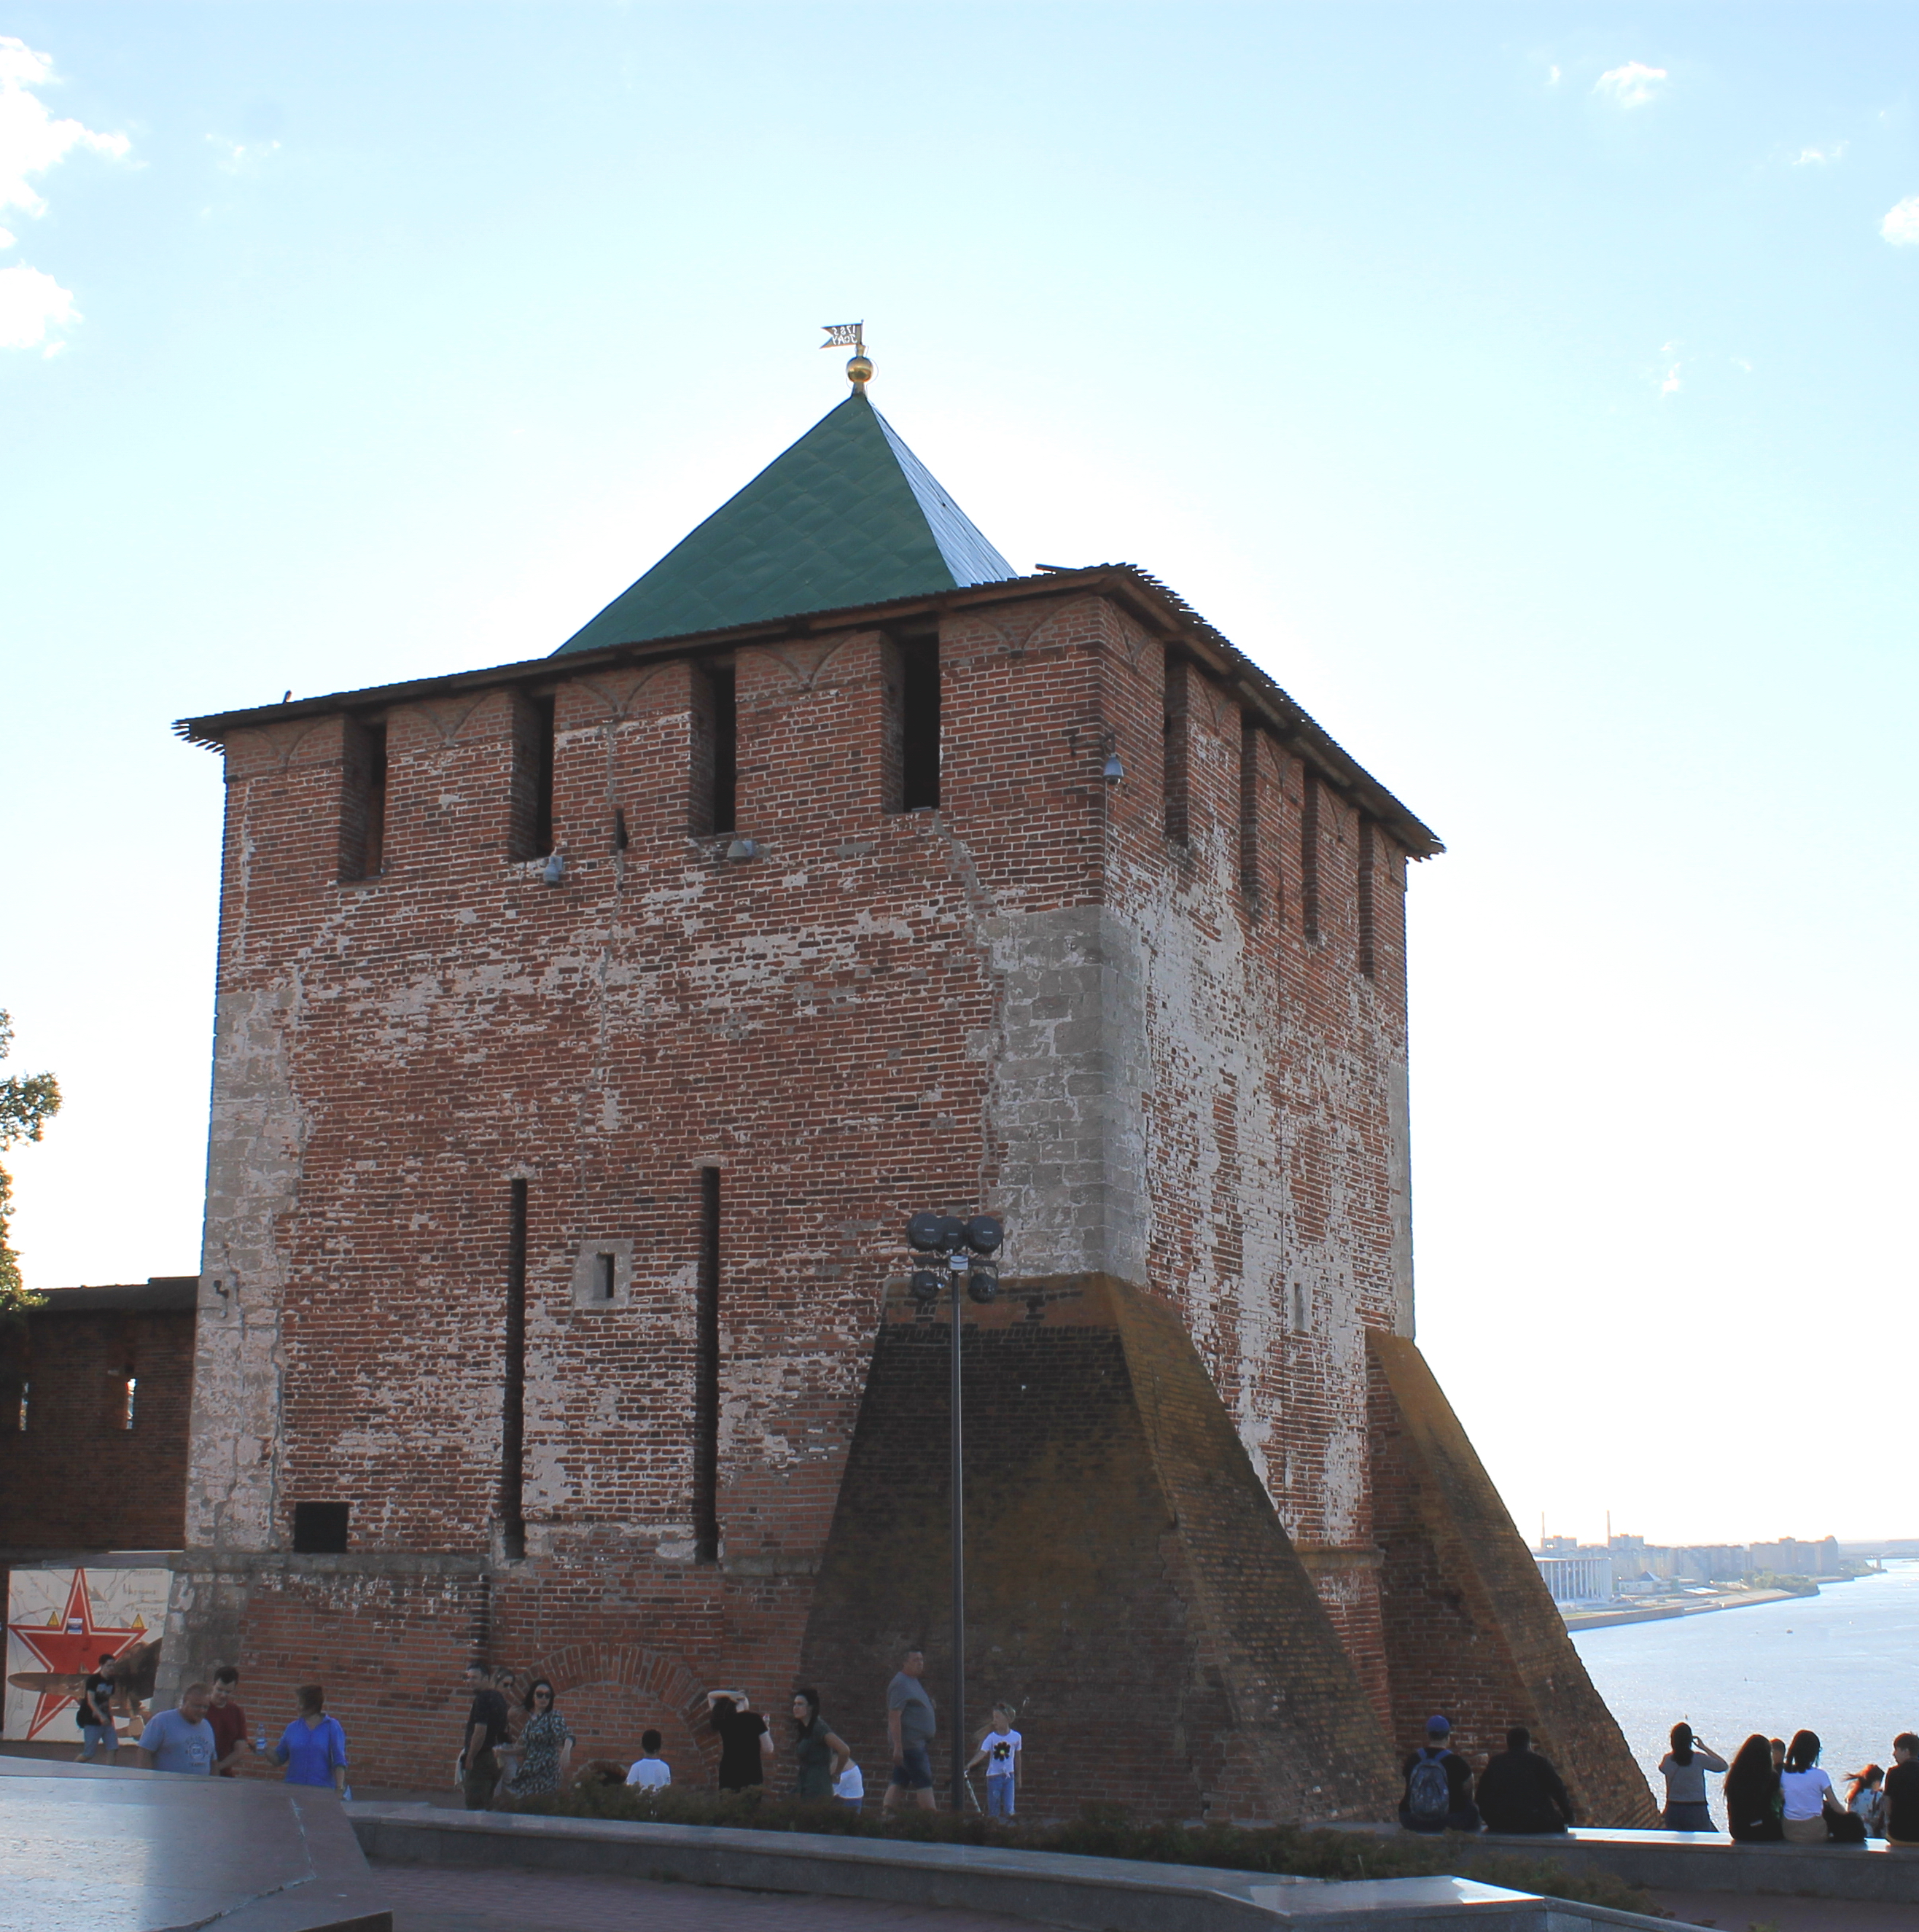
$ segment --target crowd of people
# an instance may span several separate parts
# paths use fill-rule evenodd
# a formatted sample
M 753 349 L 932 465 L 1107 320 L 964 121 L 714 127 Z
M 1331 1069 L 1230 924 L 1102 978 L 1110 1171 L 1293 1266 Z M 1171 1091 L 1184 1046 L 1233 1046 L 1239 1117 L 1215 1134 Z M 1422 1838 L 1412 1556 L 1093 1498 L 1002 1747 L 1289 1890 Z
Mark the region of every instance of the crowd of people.
M 264 1724 L 250 1737 L 247 1714 L 238 1700 L 239 1672 L 230 1665 L 217 1669 L 210 1682 L 196 1682 L 183 1688 L 175 1708 L 146 1716 L 115 1682 L 113 1658 L 103 1654 L 95 1670 L 85 1676 L 76 1714 L 82 1737 L 80 1761 L 115 1764 L 123 1747 L 131 1751 L 135 1768 L 196 1775 L 234 1777 L 244 1761 L 257 1760 L 283 1769 L 286 1783 L 332 1788 L 348 1796 L 346 1736 L 338 1721 L 325 1712 L 324 1690 L 318 1684 L 301 1685 L 295 1692 L 296 1714 L 270 1750 Z M 128 1714 L 139 1728 L 136 1741 L 122 1747 L 117 1719 Z
M 847 1744 L 824 1716 L 817 1690 L 802 1687 L 790 1700 L 789 1766 L 782 1768 L 774 1724 L 742 1688 L 713 1688 L 705 1694 L 706 1725 L 719 1745 L 715 1781 L 721 1792 L 760 1792 L 773 1781 L 797 1799 L 838 1802 L 858 1813 L 865 1805 L 865 1775 Z M 564 1787 L 574 1741 L 555 1706 L 548 1680 L 536 1678 L 524 1694 L 525 1720 L 515 1738 L 505 1689 L 511 1678 L 475 1658 L 466 1672 L 472 1695 L 456 1770 L 468 1809 L 486 1809 L 505 1800 L 552 1794 Z M 925 1655 L 916 1648 L 905 1654 L 886 1690 L 886 1722 L 891 1764 L 882 1806 L 888 1812 L 910 1804 L 931 1810 L 935 1803 L 931 1750 L 937 1724 L 935 1706 L 923 1683 Z M 976 1736 L 967 1771 L 983 1770 L 987 1814 L 1014 1817 L 1024 1742 L 1009 1705 L 995 1705 L 990 1724 Z M 625 1779 L 627 1784 L 647 1790 L 670 1786 L 675 1780 L 659 1730 L 646 1730 Z
M 1666 1789 L 1661 1824 L 1673 1832 L 1716 1832 L 1706 1778 L 1720 1775 L 1726 1832 L 1735 1841 L 1862 1844 L 1872 1838 L 1919 1849 L 1919 1735 L 1903 1732 L 1893 1740 L 1890 1769 L 1871 1762 L 1851 1775 L 1843 1798 L 1820 1762 L 1822 1740 L 1807 1730 L 1790 1739 L 1749 1736 L 1729 1762 L 1681 1722 L 1657 1768 Z M 250 1760 L 282 1768 L 287 1783 L 349 1792 L 346 1736 L 316 1683 L 297 1688 L 295 1714 L 269 1750 L 264 1724 L 253 1735 L 238 1697 L 239 1672 L 229 1665 L 181 1690 L 176 1708 L 147 1718 L 133 1750 L 136 1764 L 161 1772 L 231 1777 Z M 1563 1833 L 1577 1822 L 1565 1782 L 1520 1726 L 1477 1773 L 1452 1744 L 1450 1720 L 1437 1714 L 1427 1722 L 1425 1743 L 1405 1760 L 1399 1822 L 1415 1832 Z M 575 1744 L 550 1678 L 536 1676 L 520 1690 L 513 1674 L 476 1658 L 465 1669 L 470 1700 L 454 1773 L 469 1810 L 561 1792 L 568 1785 Z M 793 1693 L 784 1771 L 773 1726 L 741 1688 L 707 1691 L 705 1722 L 719 1745 L 715 1781 L 721 1792 L 757 1792 L 775 1780 L 795 1798 L 864 1807 L 864 1774 L 810 1688 Z M 891 1762 L 882 1808 L 935 1806 L 931 1751 L 938 1717 L 923 1682 L 924 1654 L 909 1651 L 886 1688 L 886 1724 Z M 996 1704 L 965 1768 L 985 1772 L 985 1813 L 1014 1817 L 1024 1744 L 1009 1705 Z M 77 1712 L 83 1761 L 115 1762 L 120 1748 L 112 1659 L 85 1678 Z M 675 1782 L 658 1730 L 646 1729 L 625 1780 L 631 1786 L 658 1790 Z
M 1919 1735 L 1903 1732 L 1893 1740 L 1891 1768 L 1870 1762 L 1851 1776 L 1843 1801 L 1819 1760 L 1823 1747 L 1816 1733 L 1801 1730 L 1790 1740 L 1750 1735 L 1735 1752 L 1729 1766 L 1701 1744 L 1684 1724 L 1673 1728 L 1671 1750 L 1660 1764 L 1668 1783 L 1669 1811 L 1675 1775 L 1699 1786 L 1690 1811 L 1700 1822 L 1668 1824 L 1673 1829 L 1713 1830 L 1702 1773 L 1695 1770 L 1703 1756 L 1703 1770 L 1724 1773 L 1722 1794 L 1729 1835 L 1739 1841 L 1861 1844 L 1877 1838 L 1895 1845 L 1919 1846 Z
M 1717 1832 L 1706 1783 L 1708 1774 L 1722 1775 L 1726 1833 L 1736 1841 L 1864 1844 L 1870 1838 L 1919 1848 L 1919 1735 L 1903 1732 L 1893 1740 L 1891 1769 L 1870 1762 L 1851 1776 L 1844 1800 L 1819 1762 L 1823 1747 L 1816 1733 L 1802 1730 L 1788 1742 L 1756 1734 L 1747 1738 L 1729 1764 L 1682 1722 L 1675 1726 L 1658 1769 L 1666 1790 L 1661 1825 L 1673 1832 Z M 1492 1755 L 1476 1776 L 1465 1758 L 1451 1748 L 1451 1724 L 1442 1714 L 1428 1720 L 1426 1743 L 1405 1759 L 1400 1822 L 1410 1830 L 1537 1834 L 1564 1832 L 1577 1821 L 1565 1784 L 1522 1726 L 1507 1731 L 1505 1752 Z
M 325 1712 L 323 1687 L 308 1684 L 295 1691 L 296 1714 L 269 1750 L 264 1725 L 253 1736 L 238 1698 L 238 1670 L 223 1666 L 208 1682 L 186 1686 L 175 1708 L 146 1718 L 131 1750 L 136 1766 L 163 1772 L 232 1777 L 249 1761 L 283 1768 L 286 1782 L 349 1791 L 347 1737 L 340 1722 Z M 476 1658 L 464 1670 L 469 1705 L 453 1773 L 469 1810 L 561 1792 L 568 1783 L 577 1739 L 559 1709 L 555 1685 L 543 1675 L 520 1687 L 512 1671 Z M 706 1695 L 706 1724 L 719 1745 L 715 1781 L 721 1792 L 758 1791 L 775 1781 L 793 1796 L 863 1808 L 865 1776 L 847 1744 L 825 1718 L 817 1690 L 799 1688 L 790 1698 L 790 1769 L 781 1769 L 773 1726 L 742 1689 L 710 1690 Z M 934 1705 L 922 1682 L 925 1658 L 916 1648 L 904 1656 L 885 1693 L 890 1766 L 882 1808 L 935 1805 L 931 1752 L 938 1723 Z M 1010 1706 L 1001 1702 L 976 1737 L 967 1772 L 984 1771 L 985 1812 L 1003 1819 L 1015 1816 L 1024 1744 Z M 115 1763 L 121 1744 L 115 1718 L 129 1709 L 108 1656 L 85 1678 L 77 1710 L 83 1760 Z M 646 1729 L 625 1780 L 629 1786 L 657 1790 L 675 1781 L 658 1730 Z

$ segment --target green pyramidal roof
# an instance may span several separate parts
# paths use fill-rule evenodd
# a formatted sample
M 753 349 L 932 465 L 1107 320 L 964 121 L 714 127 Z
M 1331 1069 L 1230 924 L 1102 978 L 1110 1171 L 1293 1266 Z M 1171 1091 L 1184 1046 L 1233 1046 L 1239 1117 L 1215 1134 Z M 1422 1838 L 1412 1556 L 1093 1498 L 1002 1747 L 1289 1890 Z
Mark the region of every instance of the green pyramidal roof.
M 1017 573 L 976 529 L 859 391 L 856 390 L 561 646 L 559 653 L 712 630 L 814 610 L 857 606 L 1014 577 Z

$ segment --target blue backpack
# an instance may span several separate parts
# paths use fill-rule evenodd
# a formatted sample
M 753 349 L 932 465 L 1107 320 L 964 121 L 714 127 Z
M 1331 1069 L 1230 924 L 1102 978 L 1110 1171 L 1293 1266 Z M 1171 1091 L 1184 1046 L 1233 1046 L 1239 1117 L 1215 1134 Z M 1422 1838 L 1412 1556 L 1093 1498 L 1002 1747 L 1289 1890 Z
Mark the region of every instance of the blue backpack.
M 1451 1810 L 1450 1785 L 1443 1760 L 1447 1754 L 1444 1749 L 1432 1751 L 1422 1748 L 1419 1762 L 1411 1768 L 1408 1790 L 1408 1810 L 1414 1820 L 1443 1826 Z

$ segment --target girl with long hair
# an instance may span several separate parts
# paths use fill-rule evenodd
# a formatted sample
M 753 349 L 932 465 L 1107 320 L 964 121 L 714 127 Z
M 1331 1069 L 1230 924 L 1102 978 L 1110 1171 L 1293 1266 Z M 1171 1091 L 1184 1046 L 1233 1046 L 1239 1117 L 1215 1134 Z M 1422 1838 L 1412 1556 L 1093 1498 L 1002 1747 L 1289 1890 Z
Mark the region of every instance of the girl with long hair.
M 1869 1763 L 1851 1778 L 1846 1800 L 1847 1810 L 1864 1820 L 1868 1838 L 1884 1837 L 1884 1768 L 1876 1763 Z
M 1828 1775 L 1817 1763 L 1822 1745 L 1816 1734 L 1803 1729 L 1793 1735 L 1780 1778 L 1784 1838 L 1791 1843 L 1825 1844 L 1829 1839 L 1826 1814 L 1845 1816 L 1845 1808 L 1840 1804 Z
M 1683 1721 L 1673 1726 L 1669 1736 L 1670 1749 L 1657 1767 L 1666 1783 L 1666 1799 L 1662 1816 L 1663 1828 L 1670 1831 L 1708 1832 L 1717 1829 L 1710 1814 L 1705 1781 L 1707 1772 L 1723 1774 L 1729 1769 L 1727 1762 L 1696 1738 L 1689 1724 Z
M 1743 1842 L 1777 1841 L 1783 1835 L 1780 1814 L 1780 1788 L 1769 1740 L 1762 1734 L 1750 1735 L 1737 1751 L 1725 1778 L 1722 1794 L 1726 1810 L 1728 1832 L 1734 1840 Z

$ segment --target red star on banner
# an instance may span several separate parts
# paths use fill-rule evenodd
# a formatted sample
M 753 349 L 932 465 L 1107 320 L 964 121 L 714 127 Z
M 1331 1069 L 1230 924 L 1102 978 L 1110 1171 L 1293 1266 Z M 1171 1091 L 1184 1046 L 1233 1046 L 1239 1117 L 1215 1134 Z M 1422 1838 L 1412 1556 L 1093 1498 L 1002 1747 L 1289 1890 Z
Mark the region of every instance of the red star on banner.
M 148 1634 L 142 1628 L 130 1630 L 104 1628 L 94 1624 L 85 1569 L 76 1569 L 60 1627 L 10 1622 L 7 1630 L 39 1659 L 49 1672 L 84 1676 L 97 1667 L 97 1659 L 105 1654 L 117 1658 L 139 1645 Z M 31 1741 L 79 1701 L 76 1695 L 42 1689 L 27 1735 Z

